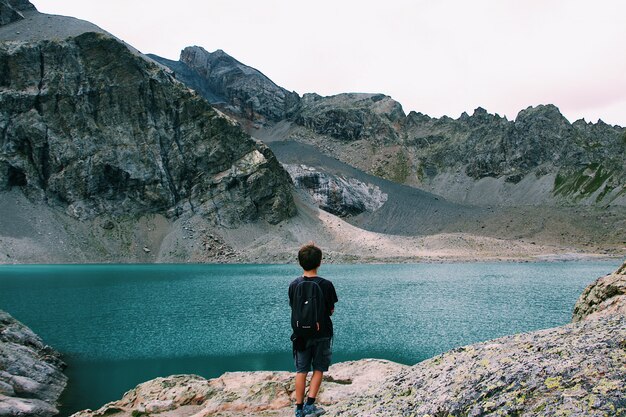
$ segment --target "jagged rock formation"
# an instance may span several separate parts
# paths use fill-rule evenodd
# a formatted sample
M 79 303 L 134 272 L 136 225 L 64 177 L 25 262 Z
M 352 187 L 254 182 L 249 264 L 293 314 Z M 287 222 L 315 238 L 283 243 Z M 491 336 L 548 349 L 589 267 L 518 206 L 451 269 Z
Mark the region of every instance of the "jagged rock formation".
M 387 200 L 387 195 L 376 185 L 364 183 L 354 178 L 346 178 L 319 171 L 305 165 L 285 164 L 285 168 L 290 175 L 296 186 L 308 190 L 314 200 L 321 209 L 340 217 L 346 217 L 358 215 L 366 211 L 373 212 L 380 208 Z
M 573 322 L 578 322 L 590 317 L 594 317 L 611 315 L 619 313 L 626 314 L 626 263 L 615 272 L 600 278 L 586 288 L 574 307 Z
M 492 199 L 482 190 L 474 195 L 450 184 L 455 181 L 463 186 L 480 183 L 490 183 L 490 189 L 502 198 L 498 202 L 507 202 L 503 195 L 523 191 L 532 203 L 547 203 L 562 199 L 573 201 L 583 201 L 590 204 L 623 204 L 626 169 L 619 155 L 626 151 L 626 143 L 623 139 L 624 129 L 607 125 L 601 122 L 597 124 L 588 124 L 582 121 L 570 124 L 554 105 L 528 107 L 520 112 L 514 122 L 489 114 L 483 109 L 477 109 L 471 117 L 464 113 L 457 121 L 447 118 L 433 119 L 412 112 L 407 118 L 407 137 L 404 145 L 420 163 L 416 166 L 418 179 L 426 185 L 442 191 L 446 188 L 451 188 L 472 202 L 478 202 L 480 198 Z
M 626 151 L 626 130 L 618 126 L 609 126 L 601 121 L 595 124 L 577 121 L 571 125 L 553 105 L 530 107 L 520 112 L 513 122 L 478 107 L 471 116 L 464 112 L 457 120 L 449 117 L 432 118 L 420 113 L 412 112 L 405 116 L 400 104 L 389 97 L 381 94 L 341 94 L 329 97 L 306 93 L 303 97 L 291 96 L 289 111 L 284 110 L 286 92 L 264 78 L 265 84 L 257 83 L 258 73 L 217 50 L 213 55 L 201 49 L 202 59 L 190 59 L 190 53 L 198 49 L 186 48 L 181 55 L 181 62 L 194 63 L 190 68 L 195 75 L 193 88 L 200 85 L 207 97 L 231 85 L 238 85 L 237 97 L 228 99 L 236 115 L 255 121 L 250 111 L 244 111 L 242 97 L 249 102 L 255 101 L 254 113 L 273 115 L 267 121 L 280 122 L 278 130 L 268 123 L 257 134 L 268 140 L 292 139 L 314 145 L 339 159 L 365 171 L 398 182 L 418 186 L 455 201 L 483 205 L 501 204 L 510 205 L 573 203 L 626 205 L 626 168 L 622 156 Z M 223 64 L 220 73 L 229 73 L 228 81 L 212 72 L 212 60 L 219 60 Z M 161 61 L 176 70 L 176 63 Z M 279 106 L 272 104 L 273 97 L 280 102 Z
M 301 109 L 295 118 L 296 123 L 312 130 L 317 133 L 343 141 L 353 141 L 361 139 L 378 140 L 388 143 L 398 142 L 400 136 L 399 127 L 405 117 L 404 113 L 400 104 L 389 97 L 381 94 L 341 94 L 329 97 L 323 97 L 316 94 L 305 94 L 301 101 Z
M 216 112 L 199 96 L 174 80 L 166 71 L 106 33 L 86 32 L 60 40 L 50 36 L 24 41 L 6 41 L 0 45 L 0 192 L 19 187 L 30 197 L 64 207 L 69 215 L 81 219 L 90 219 L 102 214 L 163 213 L 178 215 L 187 211 L 202 214 L 215 224 L 227 226 L 263 219 L 275 224 L 295 214 L 295 208 L 291 195 L 290 180 L 269 149 L 246 135 L 230 121 Z M 55 25 L 56 16 L 47 23 Z M 41 15 L 33 11 L 35 20 Z
M 606 315 L 592 314 L 579 321 L 561 327 L 499 338 L 494 340 L 458 348 L 410 367 L 369 360 L 337 364 L 332 367 L 318 399 L 331 416 L 393 416 L 548 416 L 597 417 L 626 415 L 626 369 L 624 365 L 624 350 L 626 346 L 626 316 L 623 311 L 606 310 Z M 74 415 L 82 417 L 101 415 L 128 415 L 146 412 L 171 416 L 208 416 L 213 415 L 292 416 L 293 373 L 253 372 L 249 373 L 228 373 L 219 378 L 208 381 L 194 376 L 178 376 L 150 381 L 130 391 L 119 401 L 107 404 L 97 411 L 88 410 Z M 599 281 L 589 286 L 577 304 L 588 303 L 588 293 L 604 293 L 598 300 L 609 298 L 611 294 L 597 288 L 606 286 Z M 624 276 L 625 263 L 615 275 Z
M 212 104 L 222 106 L 230 112 L 258 123 L 275 122 L 291 116 L 299 102 L 299 96 L 280 87 L 275 84 L 258 70 L 242 64 L 221 50 L 210 53 L 198 46 L 186 47 L 181 53 L 181 58 L 179 62 L 164 59 L 154 55 L 148 55 L 152 58 L 171 68 L 175 73 L 176 77 L 199 92 Z M 264 94 L 257 93 L 262 90 Z
M 28 328 L 5 312 L 0 310 L 0 416 L 35 416 L 46 417 L 58 414 L 57 402 L 67 383 L 67 378 L 62 372 L 66 365 L 61 361 L 60 354 L 44 344 L 41 339 Z

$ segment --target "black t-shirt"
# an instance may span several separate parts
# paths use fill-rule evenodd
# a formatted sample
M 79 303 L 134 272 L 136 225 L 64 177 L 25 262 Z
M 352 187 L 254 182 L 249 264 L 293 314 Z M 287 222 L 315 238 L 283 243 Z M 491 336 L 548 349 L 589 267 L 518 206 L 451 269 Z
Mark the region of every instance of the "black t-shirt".
M 320 330 L 320 337 L 333 337 L 333 325 L 330 317 L 334 308 L 335 303 L 338 302 L 337 295 L 334 286 L 331 281 L 325 279 L 319 276 L 308 278 L 301 276 L 290 283 L 288 292 L 289 296 L 289 304 L 291 308 L 293 300 L 296 286 L 304 279 L 311 280 L 315 280 L 320 287 L 324 296 L 326 306 L 325 311 L 326 314 L 324 318 L 323 325 Z

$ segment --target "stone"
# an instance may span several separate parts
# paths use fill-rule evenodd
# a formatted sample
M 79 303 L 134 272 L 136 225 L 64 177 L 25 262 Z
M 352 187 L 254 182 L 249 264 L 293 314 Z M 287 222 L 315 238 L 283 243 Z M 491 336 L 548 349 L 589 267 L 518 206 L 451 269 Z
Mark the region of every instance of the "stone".
M 365 94 L 349 93 L 326 97 L 305 94 L 302 100 L 301 109 L 295 117 L 295 122 L 320 134 L 326 135 L 344 142 L 349 142 L 361 139 L 375 140 L 385 143 L 397 142 L 401 134 L 396 123 L 404 119 L 405 115 L 400 104 L 391 98 L 381 94 Z
M 586 287 L 575 306 L 572 321 L 577 322 L 592 317 L 611 315 L 619 313 L 626 314 L 626 262 L 617 271 L 604 277 L 599 278 L 594 282 Z
M 387 200 L 387 194 L 381 191 L 378 186 L 364 183 L 354 178 L 347 178 L 330 174 L 302 164 L 285 164 L 284 166 L 297 188 L 301 188 L 309 192 L 316 204 L 322 209 L 332 214 L 342 217 L 356 216 L 366 211 L 373 212 L 382 207 Z
M 24 19 L 24 12 L 35 11 L 35 7 L 27 0 L 0 0 L 0 26 L 6 25 L 20 20 Z
M 106 230 L 111 230 L 115 228 L 115 224 L 112 221 L 108 220 L 103 223 L 102 223 L 101 227 Z
M 125 394 L 120 400 L 109 403 L 97 410 L 87 410 L 76 413 L 73 417 L 88 417 L 102 415 L 128 415 L 134 413 L 153 413 L 166 412 L 171 416 L 212 415 L 231 416 L 272 414 L 270 415 L 293 415 L 292 407 L 294 392 L 293 372 L 283 372 L 261 371 L 259 372 L 228 372 L 218 378 L 208 380 L 194 375 L 176 375 L 164 378 L 158 378 L 139 385 Z M 332 365 L 327 373 L 317 401 L 324 406 L 343 402 L 365 389 L 376 385 L 380 379 L 390 376 L 407 367 L 406 366 L 383 360 L 367 359 L 353 362 L 348 362 Z
M 7 313 L 0 310 L 0 415 L 5 416 L 21 415 L 46 416 L 52 416 L 58 413 L 57 407 L 59 398 L 67 383 L 67 378 L 62 372 L 65 366 L 61 359 L 60 354 L 44 344 L 41 339 L 28 328 L 16 320 Z

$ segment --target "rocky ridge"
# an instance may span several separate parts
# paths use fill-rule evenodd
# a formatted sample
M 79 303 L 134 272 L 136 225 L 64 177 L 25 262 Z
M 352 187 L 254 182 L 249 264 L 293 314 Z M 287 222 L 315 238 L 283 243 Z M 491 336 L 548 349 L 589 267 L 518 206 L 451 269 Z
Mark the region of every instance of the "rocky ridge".
M 608 281 L 613 282 L 614 276 L 624 277 L 625 264 L 615 273 L 590 284 L 577 303 L 574 323 L 555 328 L 510 336 L 458 348 L 410 367 L 377 360 L 363 360 L 332 365 L 318 400 L 326 409 L 329 416 L 417 416 L 422 417 L 449 416 L 622 416 L 626 415 L 626 393 L 623 388 L 626 381 L 626 316 L 623 310 L 615 310 L 608 301 L 615 296 L 613 291 L 605 291 Z M 208 381 L 196 376 L 175 376 L 149 381 L 128 392 L 121 400 L 110 403 L 95 411 L 87 410 L 74 414 L 79 417 L 110 415 L 128 416 L 146 413 L 165 416 L 214 416 L 219 415 L 288 416 L 293 414 L 293 374 L 282 372 L 235 372 Z M 587 313 L 593 310 L 606 311 L 604 315 Z
M 264 140 L 295 140 L 314 145 L 328 154 L 362 170 L 392 180 L 426 189 L 458 202 L 507 205 L 580 203 L 594 205 L 626 205 L 626 168 L 621 157 L 626 150 L 626 129 L 600 122 L 594 124 L 580 120 L 570 124 L 554 105 L 540 105 L 522 110 L 513 122 L 478 107 L 471 116 L 464 112 L 457 120 L 446 116 L 438 119 L 414 111 L 405 116 L 400 103 L 383 94 L 341 94 L 324 98 L 316 94 L 290 95 L 288 110 L 275 111 L 284 108 L 286 90 L 279 89 L 265 77 L 265 84 L 254 83 L 258 78 L 257 71 L 230 58 L 221 50 L 212 54 L 202 50 L 202 59 L 190 59 L 189 47 L 181 55 L 181 62 L 194 63 L 190 68 L 196 75 L 194 86 L 201 86 L 207 91 L 219 91 L 233 84 L 239 85 L 238 94 L 250 101 L 254 97 L 256 114 L 272 113 L 267 123 L 249 129 Z M 240 99 L 229 99 L 230 110 L 247 126 L 246 120 L 255 120 Z M 230 71 L 222 66 L 222 71 L 232 75 L 227 80 L 211 74 L 212 60 L 220 60 L 225 66 L 230 60 Z M 270 103 L 273 97 L 282 104 L 277 107 Z M 273 88 L 265 88 L 270 82 Z
M 58 400 L 67 383 L 67 377 L 61 372 L 65 367 L 58 352 L 43 343 L 41 339 L 28 328 L 5 312 L 0 310 L 0 416 L 35 416 L 46 417 L 58 414 Z

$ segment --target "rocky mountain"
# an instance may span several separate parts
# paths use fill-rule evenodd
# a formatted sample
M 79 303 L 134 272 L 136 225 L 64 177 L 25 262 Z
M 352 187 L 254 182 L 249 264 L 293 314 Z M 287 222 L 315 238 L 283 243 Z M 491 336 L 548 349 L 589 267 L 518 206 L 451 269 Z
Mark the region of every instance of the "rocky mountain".
M 456 120 L 404 113 L 399 103 L 381 94 L 342 94 L 332 97 L 287 92 L 259 72 L 220 52 L 210 53 L 198 47 L 186 48 L 180 62 L 148 57 L 97 26 L 79 19 L 38 13 L 28 2 L 1 0 L 3 24 L 0 33 L 0 262 L 293 262 L 293 250 L 304 241 L 314 240 L 325 246 L 329 262 L 440 259 L 532 259 L 537 256 L 568 257 L 581 253 L 620 254 L 626 241 L 626 213 L 621 210 L 617 159 L 610 159 L 621 144 L 608 149 L 600 138 L 590 158 L 568 177 L 561 166 L 534 165 L 521 158 L 526 174 L 520 182 L 501 160 L 515 159 L 506 139 L 515 123 L 481 112 Z M 609 137 L 620 128 L 576 123 L 575 129 L 562 120 L 563 126 L 550 134 L 566 136 L 574 130 Z M 582 187 L 590 192 L 579 201 L 591 204 L 589 210 L 579 204 L 546 211 L 541 205 L 572 201 Z M 489 156 L 481 166 L 470 155 L 482 147 Z M 567 160 L 581 158 L 587 153 L 569 147 Z M 492 131 L 494 143 L 475 132 Z M 500 159 L 492 155 L 509 148 Z M 476 137 L 471 146 L 465 136 Z M 542 148 L 540 139 L 530 146 Z M 549 162 L 550 151 L 540 157 Z M 554 193 L 555 182 L 563 193 Z M 600 203 L 604 210 L 592 211 Z
M 464 113 L 456 120 L 449 117 L 433 118 L 415 111 L 405 115 L 400 104 L 391 98 L 381 94 L 343 94 L 327 97 L 307 93 L 301 97 L 291 94 L 289 111 L 276 111 L 284 108 L 286 92 L 265 79 L 273 88 L 253 82 L 260 76 L 254 70 L 230 58 L 231 72 L 223 68 L 222 72 L 237 74 L 238 81 L 213 75 L 211 61 L 226 62 L 223 50 L 212 54 L 202 50 L 203 61 L 193 59 L 194 86 L 200 85 L 207 91 L 218 91 L 235 84 L 247 90 L 237 94 L 255 102 L 254 112 L 261 114 L 272 113 L 267 123 L 251 128 L 251 133 L 266 140 L 294 140 L 314 145 L 328 154 L 364 171 L 391 180 L 425 189 L 457 202 L 484 205 L 539 205 L 548 204 L 625 205 L 626 201 L 626 168 L 622 156 L 626 151 L 626 130 L 618 126 L 610 126 L 601 121 L 595 124 L 579 120 L 572 124 L 552 105 L 540 105 L 522 110 L 513 122 L 479 108 L 471 115 Z M 255 120 L 240 99 L 229 99 L 231 111 L 244 119 Z M 181 62 L 189 62 L 189 47 L 181 55 Z M 280 106 L 272 104 L 271 96 L 279 100 Z M 175 65 L 161 60 L 175 70 Z
M 64 17 L 43 15 L 31 9 L 21 20 L 3 25 L 0 34 L 0 192 L 18 188 L 33 200 L 46 201 L 49 205 L 63 207 L 68 215 L 81 219 L 91 219 L 104 214 L 115 215 L 158 213 L 177 215 L 189 211 L 203 215 L 214 224 L 228 227 L 260 219 L 276 224 L 295 214 L 289 177 L 266 146 L 243 133 L 233 122 L 216 111 L 201 97 L 173 79 L 171 75 L 153 62 L 106 33 L 78 28 L 68 35 Z M 43 29 L 32 26 L 42 20 L 46 23 Z M 3 1 L 5 9 L 12 7 L 13 2 Z
M 192 46 L 184 49 L 181 53 L 180 61 L 172 61 L 151 54 L 147 55 L 174 70 L 174 76 L 201 94 L 212 104 L 224 109 L 230 113 L 252 121 L 260 126 L 285 119 L 292 115 L 299 103 L 299 96 L 278 86 L 259 71 L 241 63 L 221 50 L 210 53 L 198 46 Z M 261 90 L 265 94 L 257 94 Z
M 625 293 L 606 289 L 625 286 L 626 263 L 618 271 L 589 285 L 577 303 L 574 315 L 574 322 L 560 327 L 504 337 L 458 348 L 412 366 L 405 366 L 372 359 L 334 364 L 327 373 L 318 400 L 331 416 L 373 417 L 378 416 L 560 416 L 583 417 L 626 416 L 626 369 L 623 365 L 626 339 Z M 209 380 L 192 375 L 180 375 L 148 381 L 127 392 L 122 399 L 107 404 L 97 410 L 86 410 L 75 414 L 76 417 L 137 415 L 146 413 L 173 417 L 208 415 L 235 416 L 239 415 L 280 417 L 293 415 L 294 392 L 293 372 L 234 372 Z
M 67 377 L 61 372 L 65 367 L 59 353 L 43 343 L 41 339 L 28 328 L 5 312 L 0 310 L 0 416 L 33 416 L 46 417 L 58 414 L 58 400 L 67 383 Z

